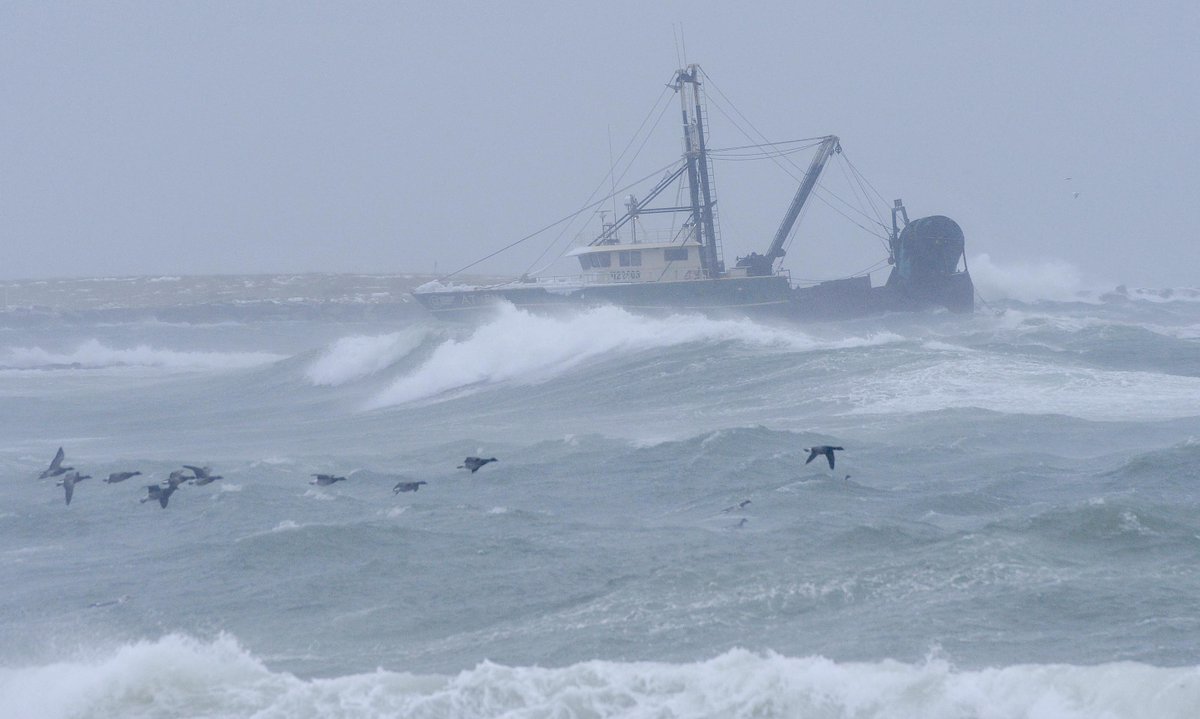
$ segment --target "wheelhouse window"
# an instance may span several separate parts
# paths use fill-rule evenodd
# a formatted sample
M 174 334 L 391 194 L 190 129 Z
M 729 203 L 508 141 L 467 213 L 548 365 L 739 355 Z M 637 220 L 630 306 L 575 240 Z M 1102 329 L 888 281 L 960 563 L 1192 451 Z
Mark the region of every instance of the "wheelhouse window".
M 664 250 L 664 259 L 669 262 L 676 261 L 686 261 L 688 258 L 688 248 L 684 247 L 679 248 L 668 248 Z
M 580 266 L 585 270 L 592 268 L 606 268 L 611 266 L 611 253 L 603 252 L 579 255 Z
M 641 266 L 641 250 L 635 250 L 633 251 L 621 251 L 618 253 L 619 257 L 619 265 L 623 267 Z

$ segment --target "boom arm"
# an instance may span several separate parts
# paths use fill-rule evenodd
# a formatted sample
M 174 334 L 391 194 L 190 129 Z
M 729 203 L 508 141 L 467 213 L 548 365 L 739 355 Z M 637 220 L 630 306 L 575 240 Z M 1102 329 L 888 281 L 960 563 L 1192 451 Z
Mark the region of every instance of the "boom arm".
M 749 268 L 749 275 L 771 275 L 774 261 L 785 255 L 783 246 L 791 232 L 799 215 L 816 184 L 825 165 L 831 156 L 841 150 L 839 137 L 831 135 L 824 138 L 811 162 L 766 254 L 761 256 L 754 253 L 739 260 L 738 265 Z

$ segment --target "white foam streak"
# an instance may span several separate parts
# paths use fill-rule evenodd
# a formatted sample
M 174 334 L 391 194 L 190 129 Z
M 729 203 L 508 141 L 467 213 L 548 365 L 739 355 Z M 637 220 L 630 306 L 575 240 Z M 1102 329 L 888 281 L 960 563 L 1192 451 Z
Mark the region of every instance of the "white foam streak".
M 937 350 L 949 355 L 936 364 L 854 379 L 853 384 L 826 388 L 826 395 L 856 405 L 855 413 L 907 413 L 971 407 L 1006 413 L 1067 415 L 1095 421 L 1146 421 L 1196 416 L 1200 412 L 1194 399 L 1200 395 L 1200 378 L 1138 371 L 1119 371 L 1055 365 L 1028 359 L 1002 358 L 986 353 L 944 345 Z
M 25 370 L 51 368 L 102 369 L 106 368 L 137 367 L 182 371 L 242 369 L 271 363 L 283 359 L 284 355 L 262 352 L 218 352 L 169 350 L 142 345 L 130 348 L 114 348 L 94 339 L 81 343 L 74 351 L 56 352 L 37 347 L 10 347 L 0 361 L 0 368 Z
M 550 317 L 531 314 L 508 305 L 501 307 L 495 320 L 479 328 L 465 340 L 448 340 L 436 348 L 427 362 L 399 380 L 367 404 L 370 410 L 430 398 L 449 392 L 508 382 L 524 385 L 540 383 L 568 372 L 596 358 L 612 353 L 631 353 L 698 342 L 736 342 L 760 348 L 800 351 L 824 348 L 835 349 L 899 341 L 901 337 L 888 333 L 829 341 L 817 340 L 795 328 L 777 328 L 745 320 L 716 320 L 697 315 L 674 315 L 667 317 L 645 317 L 611 306 L 594 308 L 569 317 Z
M 339 339 L 305 371 L 311 383 L 318 385 L 336 386 L 370 376 L 388 367 L 418 347 L 425 337 L 424 331 L 408 331 L 378 336 L 352 336 Z
M 1114 293 L 1125 296 L 1131 299 L 1155 303 L 1180 302 L 1200 302 L 1200 289 L 1188 287 L 1180 288 L 1162 288 L 1158 289 L 1146 288 L 1136 288 L 1130 289 L 1122 286 L 1115 289 Z
M 965 717 L 1063 719 L 1146 717 L 1169 719 L 1192 717 L 1200 701 L 1200 667 L 1162 668 L 1126 662 L 1095 666 L 1023 665 L 964 672 L 939 659 L 911 665 L 898 662 L 838 663 L 819 657 L 795 658 L 733 650 L 707 661 L 685 664 L 591 661 L 561 668 L 507 667 L 486 662 L 450 678 L 385 671 L 305 681 L 285 672 L 273 672 L 226 634 L 209 643 L 170 634 L 157 641 L 127 645 L 110 654 L 43 666 L 0 670 L 0 716 L 52 719 L 80 716 L 131 719 L 174 716 L 245 717 L 264 719 L 335 717 L 370 719 L 401 716 L 417 719 L 502 716 L 512 719 L 555 716 L 720 718 L 733 717 L 805 717 L 828 718 Z

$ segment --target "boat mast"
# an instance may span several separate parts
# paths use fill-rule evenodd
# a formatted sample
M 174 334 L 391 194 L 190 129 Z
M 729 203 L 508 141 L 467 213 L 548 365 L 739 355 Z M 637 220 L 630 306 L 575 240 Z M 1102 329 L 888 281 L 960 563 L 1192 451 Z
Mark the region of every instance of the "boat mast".
M 691 220 L 700 248 L 700 257 L 702 268 L 710 279 L 717 277 L 722 273 L 721 261 L 718 255 L 713 209 L 712 190 L 710 186 L 700 90 L 699 65 L 691 64 L 686 69 L 677 70 L 675 88 L 680 95 L 684 140 L 684 148 L 692 213 Z

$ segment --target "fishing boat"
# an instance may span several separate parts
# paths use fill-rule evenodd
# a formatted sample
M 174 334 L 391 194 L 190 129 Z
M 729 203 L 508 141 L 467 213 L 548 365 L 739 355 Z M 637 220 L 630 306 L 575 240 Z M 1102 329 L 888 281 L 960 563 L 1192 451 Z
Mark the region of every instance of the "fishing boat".
M 471 319 L 503 302 L 537 312 L 606 304 L 644 312 L 698 311 L 711 314 L 734 313 L 802 320 L 833 320 L 887 312 L 942 308 L 961 313 L 973 312 L 975 291 L 966 263 L 964 234 L 956 221 L 940 215 L 910 220 L 902 201 L 894 200 L 885 243 L 887 257 L 873 269 L 891 265 L 885 284 L 874 287 L 870 272 L 821 282 L 797 283 L 780 266 L 801 214 L 817 188 L 826 163 L 843 151 L 837 135 L 810 139 L 815 151 L 765 253 L 751 252 L 727 267 L 723 256 L 713 172 L 713 150 L 709 150 L 703 85 L 707 77 L 695 63 L 675 72 L 669 86 L 679 96 L 683 131 L 683 153 L 643 195 L 627 194 L 624 214 L 608 222 L 602 217 L 600 230 L 562 256 L 578 262 L 578 274 L 546 276 L 534 271 L 508 281 L 484 285 L 467 285 L 453 282 L 454 273 L 414 289 L 413 296 L 434 315 L 448 319 Z M 677 218 L 669 230 L 648 231 L 644 220 L 664 214 Z M 764 157 L 782 157 L 784 142 L 755 145 Z M 657 199 L 673 186 L 683 201 L 662 205 Z M 571 219 L 608 202 L 609 196 L 564 219 Z

